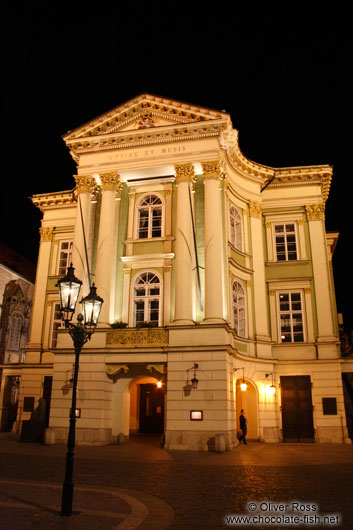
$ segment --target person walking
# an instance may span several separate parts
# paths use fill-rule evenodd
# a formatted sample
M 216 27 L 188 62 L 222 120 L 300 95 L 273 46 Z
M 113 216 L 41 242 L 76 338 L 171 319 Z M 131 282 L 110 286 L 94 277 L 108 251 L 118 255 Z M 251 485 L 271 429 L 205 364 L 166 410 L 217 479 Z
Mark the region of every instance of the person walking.
M 242 440 L 244 444 L 247 444 L 246 438 L 247 432 L 247 420 L 245 416 L 245 412 L 244 409 L 241 409 L 241 413 L 239 418 L 240 422 L 240 428 L 242 432 L 242 434 L 239 441 L 241 444 Z

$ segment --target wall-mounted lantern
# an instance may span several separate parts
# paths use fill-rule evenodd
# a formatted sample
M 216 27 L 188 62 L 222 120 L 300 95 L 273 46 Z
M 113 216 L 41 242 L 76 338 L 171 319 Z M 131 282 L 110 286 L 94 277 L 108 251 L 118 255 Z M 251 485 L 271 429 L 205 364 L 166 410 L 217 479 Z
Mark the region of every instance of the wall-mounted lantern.
M 242 383 L 240 385 L 241 391 L 245 392 L 247 388 L 247 384 L 245 383 L 244 372 L 244 367 L 240 367 L 242 368 L 234 368 L 234 371 L 241 370 L 243 370 L 243 376 Z

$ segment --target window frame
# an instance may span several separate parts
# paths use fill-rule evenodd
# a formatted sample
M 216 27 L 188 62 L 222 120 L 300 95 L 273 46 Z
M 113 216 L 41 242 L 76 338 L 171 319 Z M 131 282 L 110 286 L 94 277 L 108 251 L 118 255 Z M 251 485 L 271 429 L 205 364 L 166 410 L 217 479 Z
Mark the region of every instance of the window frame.
M 68 266 L 70 266 L 72 259 L 73 240 L 69 239 L 64 239 L 66 240 L 60 240 L 60 244 L 59 246 L 57 262 L 56 273 L 57 276 L 65 276 L 67 271 Z M 68 249 L 64 249 L 62 248 L 64 244 L 68 244 L 69 248 Z M 65 260 L 65 271 L 64 269 L 64 265 L 60 263 L 63 261 L 64 262 Z M 66 254 L 66 258 L 61 256 Z
M 243 252 L 243 221 L 242 216 L 237 207 L 232 203 L 229 208 L 229 240 L 233 247 L 237 250 Z M 232 227 L 232 221 L 235 224 Z
M 246 290 L 243 283 L 239 279 L 235 279 L 232 281 L 231 298 L 232 303 L 231 306 L 232 324 L 236 335 L 241 338 L 247 338 L 247 309 Z M 245 304 L 240 304 L 238 300 L 235 300 L 234 295 L 238 295 L 238 292 L 234 293 L 234 287 L 236 283 L 241 288 L 242 292 L 242 297 Z M 239 310 L 244 314 L 242 319 L 244 323 L 243 326 L 243 334 L 239 333 L 239 325 L 240 321 L 239 314 Z M 237 311 L 237 319 L 235 314 Z
M 284 345 L 291 344 L 298 344 L 300 345 L 306 342 L 306 334 L 305 330 L 306 326 L 305 315 L 305 307 L 304 309 L 305 297 L 303 291 L 300 289 L 282 289 L 277 291 L 277 307 L 278 321 L 279 343 Z M 301 331 L 297 332 L 302 334 L 302 340 L 293 340 L 295 336 L 295 323 L 293 316 L 301 314 Z M 289 324 L 291 340 L 284 340 L 285 338 L 284 334 L 289 332 L 287 331 L 283 331 L 282 320 L 282 315 L 289 314 Z M 288 296 L 289 300 L 288 299 L 289 308 L 281 310 L 281 296 Z M 298 293 L 300 297 L 300 309 L 293 309 L 293 303 L 298 303 L 298 301 L 292 299 L 292 295 L 297 295 Z
M 146 193 L 138 199 L 136 207 L 136 239 L 140 241 L 155 239 L 159 238 L 164 237 L 164 221 L 165 203 L 163 198 L 158 192 L 152 191 L 147 193 Z M 141 229 L 140 224 L 142 204 L 147 198 L 154 196 L 161 202 L 154 205 L 152 203 L 143 209 L 148 209 L 147 236 L 148 237 L 141 237 L 140 232 Z M 158 210 L 156 209 L 160 208 L 160 235 L 153 235 L 153 229 L 154 231 L 153 222 L 154 220 L 153 215 L 153 211 Z
M 158 311 L 158 320 L 153 320 L 152 322 L 156 322 L 156 327 L 160 327 L 162 322 L 162 281 L 160 276 L 156 271 L 150 270 L 144 270 L 135 275 L 131 284 L 131 319 L 133 327 L 135 327 L 141 323 L 146 322 L 151 322 L 151 312 L 154 311 Z M 143 320 L 137 320 L 136 302 L 138 301 L 143 302 Z M 145 275 L 150 275 L 158 280 L 158 282 L 153 282 L 149 281 L 144 283 L 138 284 L 139 280 Z M 147 287 L 148 293 L 143 295 L 136 295 L 135 289 L 140 285 L 141 290 Z M 159 294 L 154 294 L 149 292 L 154 286 L 159 288 Z M 151 307 L 151 303 L 158 301 L 158 307 L 156 308 Z
M 299 250 L 297 228 L 297 223 L 294 221 L 284 221 L 280 223 L 273 223 L 273 233 L 274 247 L 275 261 L 279 263 L 285 263 L 297 261 L 299 260 Z M 284 253 L 285 259 L 278 259 L 279 255 L 278 246 L 280 243 L 277 244 L 277 233 L 279 238 L 281 233 L 276 231 L 276 227 L 283 227 L 283 232 L 282 232 L 284 240 L 283 244 L 284 248 Z M 295 259 L 289 259 L 290 251 L 288 247 L 293 242 L 288 242 L 288 236 L 291 236 L 294 235 L 295 253 Z M 287 232 L 286 229 L 287 225 L 293 225 L 293 230 Z
M 15 313 L 11 315 L 9 320 L 8 333 L 7 348 L 5 349 L 12 351 L 19 352 L 21 348 L 21 338 L 23 322 L 23 318 L 20 313 Z
M 51 323 L 50 340 L 50 348 L 53 349 L 57 347 L 58 330 L 64 328 L 64 324 L 61 317 L 60 306 L 60 305 L 59 301 L 54 301 L 52 305 L 52 319 Z M 59 318 L 56 318 L 56 312 L 59 316 Z M 56 324 L 58 324 L 57 326 L 56 328 Z

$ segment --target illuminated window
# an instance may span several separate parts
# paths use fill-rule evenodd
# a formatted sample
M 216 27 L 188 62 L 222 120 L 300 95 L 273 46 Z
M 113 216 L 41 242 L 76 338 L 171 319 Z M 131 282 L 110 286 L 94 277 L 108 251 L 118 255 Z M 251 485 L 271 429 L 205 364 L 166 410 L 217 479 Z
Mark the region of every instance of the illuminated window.
M 57 274 L 60 276 L 65 276 L 67 271 L 68 266 L 69 267 L 72 260 L 72 246 L 73 242 L 71 241 L 61 241 L 60 245 L 59 256 L 58 269 Z
M 245 314 L 246 310 L 245 291 L 242 285 L 239 281 L 234 281 L 232 288 L 232 304 L 233 320 L 233 324 L 235 331 L 236 335 L 242 337 L 246 337 L 246 321 Z
M 238 210 L 232 205 L 229 212 L 230 218 L 230 240 L 233 246 L 237 249 L 241 251 L 242 249 L 242 221 L 241 216 Z
M 11 317 L 9 324 L 8 340 L 8 344 L 7 348 L 10 350 L 17 351 L 20 349 L 20 343 L 22 324 L 22 319 L 20 315 L 15 315 Z
M 152 272 L 144 272 L 136 278 L 133 288 L 133 307 L 134 315 L 133 313 L 134 326 L 147 322 L 157 326 L 159 325 L 160 309 L 160 300 L 161 286 L 159 277 Z
M 288 223 L 284 224 L 278 224 L 274 225 L 275 239 L 276 257 L 277 261 L 290 261 L 298 259 L 297 254 L 297 250 L 296 229 L 294 223 Z
M 279 307 L 280 329 L 280 341 L 283 343 L 295 343 L 304 341 L 303 309 L 301 292 L 288 292 L 284 293 L 279 293 Z
M 152 194 L 148 194 L 141 199 L 138 205 L 138 223 L 137 221 L 138 231 L 137 235 L 138 239 L 160 237 L 162 236 L 162 222 L 163 204 L 161 199 L 159 196 Z

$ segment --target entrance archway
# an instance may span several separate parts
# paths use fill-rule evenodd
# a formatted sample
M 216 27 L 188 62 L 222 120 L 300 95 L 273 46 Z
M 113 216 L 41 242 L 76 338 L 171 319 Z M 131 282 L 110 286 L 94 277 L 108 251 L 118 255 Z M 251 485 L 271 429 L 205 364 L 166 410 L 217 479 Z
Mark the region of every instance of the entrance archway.
M 134 378 L 122 378 L 117 380 L 114 384 L 114 388 L 112 426 L 112 433 L 114 437 L 123 434 L 127 440 L 130 435 L 141 433 L 164 433 L 164 405 L 165 393 L 163 387 L 160 390 L 157 386 L 158 379 L 154 377 L 145 375 L 141 375 Z
M 241 409 L 244 409 L 247 420 L 247 438 L 255 440 L 259 438 L 258 421 L 258 400 L 257 389 L 250 380 L 244 379 L 247 386 L 245 391 L 241 391 L 240 384 L 244 381 L 239 379 L 238 378 L 236 385 L 236 405 L 237 431 L 240 431 L 239 418 Z

